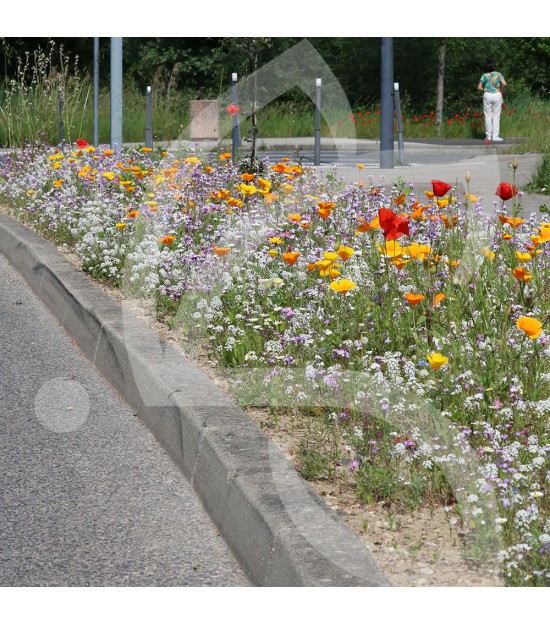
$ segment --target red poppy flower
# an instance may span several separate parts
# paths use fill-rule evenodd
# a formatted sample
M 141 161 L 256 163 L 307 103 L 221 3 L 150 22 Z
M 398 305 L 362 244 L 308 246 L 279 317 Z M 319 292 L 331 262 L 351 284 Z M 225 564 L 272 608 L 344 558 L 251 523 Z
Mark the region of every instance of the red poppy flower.
M 445 196 L 448 191 L 452 189 L 452 186 L 449 184 L 439 180 L 431 180 L 432 184 L 433 192 L 436 197 L 441 197 Z
M 78 147 L 85 147 L 89 145 L 87 141 L 83 139 L 76 139 L 76 143 Z
M 506 201 L 510 199 L 518 193 L 518 189 L 514 186 L 509 183 L 501 182 L 498 186 L 495 193 L 498 197 L 504 201 Z
M 232 104 L 226 107 L 226 112 L 231 115 L 233 116 L 240 112 L 240 108 L 236 105 L 234 104 Z
M 383 229 L 386 240 L 389 241 L 394 240 L 404 235 L 409 235 L 409 217 L 396 215 L 392 210 L 383 208 L 378 211 L 380 227 Z

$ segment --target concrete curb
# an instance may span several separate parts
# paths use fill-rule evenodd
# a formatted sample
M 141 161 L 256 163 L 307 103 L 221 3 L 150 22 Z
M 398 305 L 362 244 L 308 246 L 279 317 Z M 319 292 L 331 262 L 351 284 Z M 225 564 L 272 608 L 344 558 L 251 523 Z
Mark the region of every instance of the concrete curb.
M 7 216 L 0 214 L 0 251 L 51 311 L 82 351 L 133 408 L 191 482 L 209 514 L 251 581 L 257 586 L 386 586 L 390 584 L 360 541 L 297 473 L 284 456 L 248 415 L 230 401 L 208 377 L 190 364 L 180 353 L 161 342 L 158 336 L 137 320 L 123 315 L 122 307 L 75 267 L 48 242 L 22 224 Z

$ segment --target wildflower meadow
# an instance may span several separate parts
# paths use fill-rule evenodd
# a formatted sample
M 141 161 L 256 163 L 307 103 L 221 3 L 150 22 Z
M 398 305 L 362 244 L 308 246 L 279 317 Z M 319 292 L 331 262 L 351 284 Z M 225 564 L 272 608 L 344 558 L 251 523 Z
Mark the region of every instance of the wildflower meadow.
M 475 197 L 475 180 L 466 175 L 464 194 L 447 181 L 433 180 L 431 192 L 419 194 L 405 180 L 388 186 L 362 171 L 359 182 L 344 185 L 336 169 L 326 178 L 289 159 L 274 163 L 264 160 L 251 172 L 224 153 L 195 154 L 136 148 L 117 152 L 80 141 L 59 147 L 31 146 L 8 157 L 0 167 L 1 202 L 10 213 L 58 244 L 66 244 L 78 255 L 84 271 L 97 280 L 154 302 L 157 317 L 180 332 L 183 348 L 207 353 L 229 381 L 235 401 L 290 415 L 302 433 L 298 468 L 306 478 L 328 477 L 347 481 L 362 502 L 390 501 L 406 510 L 430 504 L 457 508 L 472 536 L 464 546 L 473 562 L 493 560 L 508 585 L 548 586 L 550 578 L 550 339 L 547 331 L 550 308 L 550 224 L 523 212 L 514 179 L 501 181 L 490 206 Z

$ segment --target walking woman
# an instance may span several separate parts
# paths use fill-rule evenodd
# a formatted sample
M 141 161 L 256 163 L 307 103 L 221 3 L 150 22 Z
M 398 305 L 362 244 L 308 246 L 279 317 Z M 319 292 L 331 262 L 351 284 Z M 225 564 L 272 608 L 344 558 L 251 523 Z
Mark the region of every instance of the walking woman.
M 499 142 L 504 140 L 499 136 L 500 128 L 500 118 L 503 100 L 502 89 L 508 85 L 500 72 L 496 71 L 496 67 L 494 62 L 490 61 L 485 64 L 485 72 L 481 78 L 477 88 L 479 91 L 483 91 L 483 107 L 485 122 L 485 128 L 486 138 L 484 143 L 488 144 L 492 141 Z

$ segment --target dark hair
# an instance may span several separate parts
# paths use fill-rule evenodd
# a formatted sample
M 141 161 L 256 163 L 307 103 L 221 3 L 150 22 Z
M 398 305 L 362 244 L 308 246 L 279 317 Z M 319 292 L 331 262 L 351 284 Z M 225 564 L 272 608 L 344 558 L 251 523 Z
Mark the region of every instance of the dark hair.
M 495 71 L 496 67 L 494 61 L 487 61 L 485 64 L 485 70 L 486 72 L 490 72 Z

